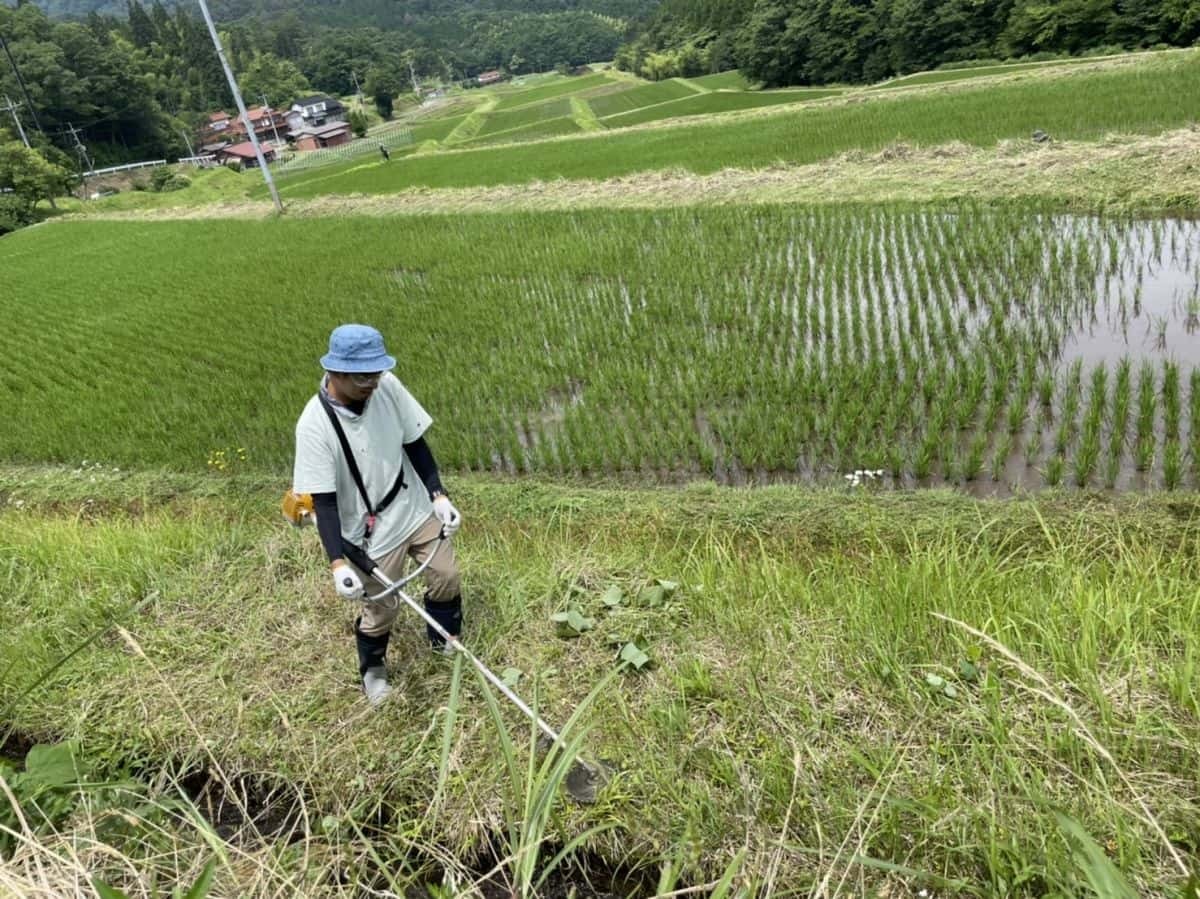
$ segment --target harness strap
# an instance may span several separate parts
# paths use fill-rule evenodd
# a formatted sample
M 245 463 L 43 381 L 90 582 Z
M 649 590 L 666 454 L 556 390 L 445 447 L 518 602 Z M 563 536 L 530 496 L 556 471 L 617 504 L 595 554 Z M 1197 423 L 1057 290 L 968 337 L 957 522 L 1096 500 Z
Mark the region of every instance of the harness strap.
M 318 394 L 318 398 L 332 425 L 337 436 L 353 480 L 368 511 L 366 535 L 368 540 L 374 528 L 376 519 L 394 500 L 401 490 L 407 488 L 404 475 L 404 466 L 402 458 L 398 475 L 390 490 L 377 507 L 372 505 L 353 451 L 336 412 L 324 394 Z

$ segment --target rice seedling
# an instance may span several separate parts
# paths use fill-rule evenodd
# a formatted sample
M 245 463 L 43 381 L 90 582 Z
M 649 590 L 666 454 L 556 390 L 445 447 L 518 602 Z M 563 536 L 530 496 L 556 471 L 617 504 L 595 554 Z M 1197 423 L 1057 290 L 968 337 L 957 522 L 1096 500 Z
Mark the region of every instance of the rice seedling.
M 1138 381 L 1138 405 L 1136 422 L 1135 465 L 1138 472 L 1147 472 L 1152 467 L 1156 445 L 1154 429 L 1157 408 L 1156 375 L 1152 364 L 1146 362 L 1140 369 Z
M 1181 442 L 1174 438 L 1168 438 L 1165 443 L 1163 449 L 1163 472 L 1164 486 L 1169 490 L 1176 490 L 1181 486 L 1183 473 L 1183 455 Z
M 1163 404 L 1164 439 L 1167 441 L 1178 440 L 1180 436 L 1181 416 L 1180 375 L 1178 362 L 1166 361 L 1163 366 L 1162 398 Z
M 1062 482 L 1065 466 L 1065 458 L 1061 455 L 1056 453 L 1050 457 L 1046 465 L 1045 482 L 1047 486 L 1053 488 L 1059 486 Z

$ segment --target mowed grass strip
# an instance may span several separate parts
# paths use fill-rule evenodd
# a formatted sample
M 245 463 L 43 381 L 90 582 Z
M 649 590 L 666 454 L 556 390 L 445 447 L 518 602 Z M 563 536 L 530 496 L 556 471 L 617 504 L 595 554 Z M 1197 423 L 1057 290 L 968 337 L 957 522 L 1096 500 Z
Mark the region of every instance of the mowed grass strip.
M 505 111 L 496 110 L 488 114 L 477 137 L 483 137 L 500 132 L 527 127 L 536 123 L 571 115 L 571 103 L 569 97 L 555 100 Z
M 1037 128 L 1059 139 L 1094 139 L 1112 132 L 1152 133 L 1196 120 L 1195 96 L 1200 95 L 1200 69 L 1195 51 L 1175 56 L 1087 69 L 1081 67 L 999 84 L 974 84 L 902 94 L 879 92 L 856 102 L 626 133 L 606 134 L 568 142 L 413 159 L 387 169 L 378 166 L 352 172 L 311 187 L 302 185 L 283 187 L 284 196 L 309 197 L 324 193 L 385 193 L 415 186 L 448 187 L 517 183 L 558 178 L 598 179 L 674 167 L 705 173 L 731 167 L 750 169 L 780 163 L 811 163 L 853 149 L 873 151 L 900 140 L 926 146 L 955 140 L 985 146 L 1007 138 L 1026 138 Z
M 673 100 L 697 95 L 696 89 L 679 79 L 672 79 L 664 81 L 635 87 L 622 91 L 592 98 L 588 102 L 597 117 L 602 119 L 609 116 Z
M 550 99 L 562 97 L 576 93 L 606 86 L 615 80 L 603 73 L 568 78 L 545 85 L 503 95 L 495 106 L 498 111 L 503 111 Z
M 687 97 L 670 102 L 635 110 L 624 114 L 611 116 L 602 120 L 604 127 L 614 129 L 669 119 L 812 101 L 838 95 L 843 92 L 836 90 L 785 90 L 761 92 L 749 91 L 726 91 L 722 90 Z
M 560 725 L 616 663 L 620 646 L 637 640 L 652 664 L 617 676 L 587 711 L 586 755 L 611 760 L 620 773 L 595 807 L 562 806 L 549 832 L 559 846 L 594 823 L 618 827 L 586 842 L 600 857 L 652 873 L 683 856 L 689 883 L 708 883 L 748 846 L 735 886 L 816 884 L 849 866 L 841 846 L 856 843 L 855 895 L 899 895 L 900 885 L 935 884 L 937 896 L 1088 896 L 1089 875 L 1058 817 L 1064 814 L 1113 851 L 1111 863 L 1146 896 L 1174 896 L 1200 837 L 1194 766 L 1200 735 L 1197 497 L 979 502 L 946 493 L 885 495 L 796 490 L 597 490 L 457 477 L 448 482 L 467 523 L 454 542 L 464 572 L 465 643 L 499 673 L 510 668 L 543 717 Z M 402 611 L 387 659 L 398 691 L 385 708 L 369 716 L 357 685 L 351 623 L 355 611 L 328 586 L 316 534 L 289 529 L 275 511 L 288 468 L 274 481 L 0 468 L 0 647 L 4 722 L 37 739 L 80 738 L 90 752 L 146 770 L 188 758 L 232 776 L 270 772 L 281 796 L 305 795 L 311 820 L 385 807 L 389 820 L 411 821 L 395 876 L 411 873 L 424 845 L 463 857 L 522 823 L 484 699 L 470 674 L 448 732 L 452 768 L 438 772 L 454 666 L 427 653 L 421 623 Z M 314 824 L 311 848 L 277 855 L 300 883 L 328 840 L 339 840 L 347 877 L 357 871 L 355 836 Z M 254 865 L 220 864 L 218 894 L 273 897 Z M 594 624 L 575 640 L 558 637 L 549 616 L 573 605 Z M 519 748 L 528 741 L 529 724 L 505 704 L 501 713 Z M 126 628 L 130 638 L 85 639 L 108 623 Z M 305 885 L 305 896 L 344 895 L 335 883 Z M 109 828 L 109 839 L 145 842 L 143 832 Z M 199 841 L 180 849 L 210 859 L 214 845 Z M 52 665 L 81 645 L 83 650 L 47 680 Z M 389 847 L 375 836 L 370 858 Z
M 1096 58 L 1077 58 L 1000 64 L 985 66 L 926 71 L 899 77 L 867 87 L 867 91 L 886 90 L 923 85 L 948 83 L 976 78 L 1011 74 L 1092 63 L 1096 62 Z M 1165 51 L 1170 54 L 1179 51 Z

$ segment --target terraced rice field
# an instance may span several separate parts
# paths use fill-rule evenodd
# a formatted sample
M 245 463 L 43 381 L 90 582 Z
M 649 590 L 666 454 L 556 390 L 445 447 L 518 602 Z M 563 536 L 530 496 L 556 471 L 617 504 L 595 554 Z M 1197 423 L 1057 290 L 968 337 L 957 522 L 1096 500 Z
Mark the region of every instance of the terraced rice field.
M 526 127 L 570 115 L 572 105 L 567 97 L 505 111 L 497 111 L 488 114 L 478 136 L 483 137 L 497 133 Z
M 385 193 L 415 186 L 459 187 L 569 178 L 595 179 L 679 167 L 701 174 L 732 166 L 750 170 L 783 162 L 801 164 L 819 161 L 849 150 L 874 151 L 900 140 L 924 146 L 954 141 L 987 146 L 1003 139 L 1027 139 L 1035 129 L 1045 130 L 1058 140 L 1090 140 L 1113 132 L 1150 133 L 1186 125 L 1196 119 L 1194 97 L 1200 95 L 1200 67 L 1196 50 L 1084 72 L 1077 67 L 1038 78 L 965 86 L 952 90 L 906 94 L 881 93 L 854 104 L 829 104 L 767 112 L 749 121 L 724 119 L 672 127 L 599 135 L 588 139 L 411 159 L 399 165 L 356 168 L 314 184 L 297 182 L 284 188 L 285 195 L 299 198 L 329 193 Z
M 318 351 L 335 321 L 348 316 L 375 323 L 398 342 L 404 378 L 419 395 L 439 396 L 438 457 L 459 469 L 758 480 L 836 481 L 849 469 L 881 469 L 897 484 L 982 483 L 990 489 L 1061 484 L 1123 488 L 1200 485 L 1200 225 L 1190 222 L 1065 219 L 1025 207 L 1003 210 L 958 206 L 943 209 L 790 207 L 424 218 L 399 224 L 362 220 L 143 224 L 75 223 L 21 233 L 0 242 L 0 290 L 17 300 L 1 344 L 0 400 L 19 424 L 0 437 L 0 453 L 19 460 L 101 458 L 116 463 L 195 468 L 217 447 L 244 446 L 254 462 L 279 468 L 289 457 L 292 418 L 315 385 Z M 74 347 L 71 373 L 52 367 L 30 392 L 28 376 L 51 351 L 45 334 Z M 254 285 L 209 277 L 212 260 L 255 273 Z M 335 258 L 337 267 L 295 266 L 297 259 Z M 454 347 L 456 365 L 444 367 L 445 347 Z M 129 385 L 156 384 L 145 395 Z
M 697 89 L 678 78 L 665 81 L 643 85 L 618 92 L 596 97 L 588 101 L 596 116 L 602 119 L 606 117 L 657 104 L 697 95 Z
M 754 86 L 738 69 L 730 71 L 686 79 L 691 83 L 708 90 L 750 90 Z
M 496 107 L 496 111 L 503 111 L 547 100 L 554 99 L 614 84 L 614 79 L 603 73 L 594 74 L 553 81 L 552 83 L 507 94 L 500 99 Z
M 758 92 L 746 91 L 718 91 L 694 95 L 670 102 L 666 102 L 603 119 L 601 124 L 612 129 L 674 118 L 689 117 L 793 103 L 801 103 L 840 95 L 841 91 L 833 90 L 782 90 Z
M 503 143 L 526 142 L 579 133 L 581 129 L 577 121 L 568 115 L 541 121 L 537 121 L 523 127 L 497 132 L 485 132 L 464 144 L 469 147 Z

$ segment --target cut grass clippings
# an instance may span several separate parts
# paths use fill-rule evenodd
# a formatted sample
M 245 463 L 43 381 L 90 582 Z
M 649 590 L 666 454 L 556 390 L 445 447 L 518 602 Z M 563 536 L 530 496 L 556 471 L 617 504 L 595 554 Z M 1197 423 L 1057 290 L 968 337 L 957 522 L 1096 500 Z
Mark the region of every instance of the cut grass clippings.
M 561 807 L 547 826 L 561 843 L 597 824 L 616 825 L 585 843 L 609 863 L 649 868 L 680 858 L 692 883 L 713 882 L 739 857 L 736 885 L 906 890 L 936 888 L 939 895 L 1074 895 L 1088 881 L 1074 854 L 1082 832 L 1100 844 L 1140 896 L 1169 896 L 1200 847 L 1194 762 L 1200 746 L 1198 555 L 1200 498 L 1047 495 L 1031 501 L 981 502 L 947 492 L 885 494 L 781 488 L 591 489 L 474 477 L 451 481 L 467 523 L 456 542 L 465 578 L 468 644 L 497 671 L 512 669 L 545 718 L 561 723 L 633 642 L 653 661 L 639 673 L 622 673 L 588 710 L 587 750 L 622 769 L 595 807 Z M 216 766 L 225 778 L 266 777 L 306 796 L 307 815 L 346 827 L 386 805 L 385 831 L 463 858 L 508 826 L 506 775 L 485 701 L 470 678 L 462 682 L 447 755 L 439 748 L 453 668 L 427 656 L 417 623 L 402 615 L 390 652 L 398 693 L 383 711 L 370 716 L 356 688 L 350 609 L 329 590 L 314 533 L 290 531 L 275 512 L 281 480 L 114 473 L 83 477 L 58 468 L 9 468 L 0 472 L 0 664 L 4 720 L 30 739 L 78 738 L 89 753 L 153 764 Z M 216 874 L 220 894 L 269 895 L 246 865 L 229 864 Z M 125 630 L 90 645 L 45 683 L 38 675 L 106 618 Z M 554 615 L 575 605 L 596 624 L 570 641 L 555 636 Z M 511 708 L 500 709 L 517 746 L 528 732 Z M 305 895 L 340 895 L 336 882 L 306 884 Z M 666 580 L 675 592 L 644 590 Z

